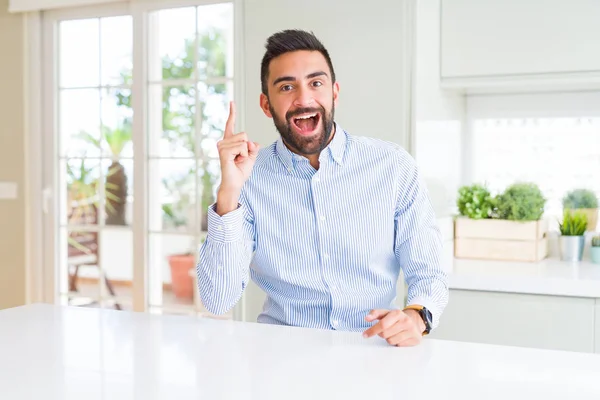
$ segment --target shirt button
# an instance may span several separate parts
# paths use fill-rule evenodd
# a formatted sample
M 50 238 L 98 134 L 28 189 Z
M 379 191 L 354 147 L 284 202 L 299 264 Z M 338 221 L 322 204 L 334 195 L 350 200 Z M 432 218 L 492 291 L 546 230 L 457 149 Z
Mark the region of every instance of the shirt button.
M 328 254 L 324 254 L 324 260 L 327 261 L 329 260 L 329 255 Z
M 338 325 L 338 320 L 333 320 L 332 323 L 335 327 L 336 326 Z
M 320 181 L 320 177 L 319 179 L 318 177 L 314 179 L 316 183 L 319 183 Z
M 218 231 L 222 231 L 223 230 L 223 226 L 221 225 L 220 224 L 217 228 Z
M 334 285 L 332 285 L 331 288 L 332 291 L 334 291 L 338 288 Z
M 326 219 L 326 217 L 325 216 L 321 216 L 320 219 L 321 221 L 325 221 Z
M 217 268 L 219 271 L 223 269 L 223 268 L 220 264 Z

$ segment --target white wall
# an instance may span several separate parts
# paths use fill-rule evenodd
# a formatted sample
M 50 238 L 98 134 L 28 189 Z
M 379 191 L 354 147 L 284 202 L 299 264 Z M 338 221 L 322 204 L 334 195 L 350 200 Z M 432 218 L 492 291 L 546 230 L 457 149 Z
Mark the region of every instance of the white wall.
M 415 112 L 415 128 L 413 140 L 415 158 L 427 185 L 444 241 L 444 267 L 450 269 L 453 256 L 453 223 L 452 216 L 455 206 L 456 192 L 462 181 L 462 171 L 463 135 L 465 115 L 465 100 L 462 95 L 441 91 L 440 86 L 440 60 L 439 56 L 440 42 L 440 0 L 419 0 L 416 11 L 415 78 L 414 96 Z
M 390 0 L 377 0 L 366 3 L 362 0 L 327 1 L 313 0 L 249 0 L 244 1 L 245 80 L 245 124 L 247 133 L 265 147 L 279 136 L 271 120 L 265 117 L 259 106 L 260 82 L 260 63 L 265 49 L 264 45 L 267 37 L 279 30 L 297 28 L 313 31 L 329 50 L 340 87 L 339 105 L 336 111 L 336 120 L 351 134 L 362 136 L 372 136 L 407 145 L 402 114 L 408 110 L 402 99 L 403 93 L 409 88 L 402 78 L 405 71 L 403 49 L 403 36 L 404 1 Z
M 461 183 L 462 132 L 464 127 L 465 101 L 463 96 L 455 93 L 444 92 L 440 88 L 440 19 L 440 0 L 419 0 L 417 7 L 415 88 L 415 133 L 414 137 L 415 157 L 427 183 L 437 216 L 442 217 L 450 215 L 453 209 L 456 191 Z
M 378 137 L 407 146 L 407 130 L 403 128 L 408 121 L 403 115 L 411 111 L 404 99 L 409 87 L 402 78 L 408 71 L 405 65 L 404 50 L 405 8 L 408 1 L 388 0 L 376 0 L 366 3 L 362 0 L 329 1 L 311 0 L 296 1 L 288 0 L 248 0 L 244 2 L 245 80 L 245 130 L 251 138 L 264 146 L 276 140 L 278 135 L 271 120 L 264 116 L 259 107 L 260 81 L 260 62 L 264 53 L 264 44 L 268 36 L 282 29 L 297 28 L 311 30 L 320 38 L 329 50 L 340 86 L 340 96 L 336 119 L 351 135 Z M 265 295 L 252 283 L 245 292 L 246 305 L 245 320 L 255 321 L 262 308 Z

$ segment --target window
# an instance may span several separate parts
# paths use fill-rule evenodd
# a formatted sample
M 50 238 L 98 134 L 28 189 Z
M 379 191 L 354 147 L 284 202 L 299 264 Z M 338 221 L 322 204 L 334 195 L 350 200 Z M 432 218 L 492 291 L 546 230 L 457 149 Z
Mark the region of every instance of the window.
M 548 200 L 546 206 L 546 214 L 550 216 L 562 216 L 562 198 L 569 191 L 575 188 L 590 188 L 600 195 L 600 180 L 596 179 L 596 173 L 600 168 L 600 118 L 540 118 L 538 119 L 520 119 L 476 120 L 473 125 L 474 175 L 475 180 L 488 183 L 490 189 L 496 192 L 504 190 L 507 186 L 518 180 L 536 182 Z
M 150 8 L 132 12 L 125 4 L 44 13 L 45 34 L 54 40 L 47 40 L 45 52 L 51 59 L 44 77 L 48 95 L 45 99 L 45 169 L 44 184 L 56 200 L 45 221 L 47 259 L 51 275 L 56 277 L 55 291 L 63 303 L 166 312 L 201 313 L 205 311 L 194 295 L 196 253 L 207 228 L 206 209 L 214 200 L 220 172 L 216 143 L 221 137 L 228 114 L 228 102 L 235 99 L 234 40 L 234 3 L 202 4 L 188 1 L 181 8 L 165 1 L 169 8 L 158 8 L 158 2 Z M 146 29 L 133 29 L 142 24 Z

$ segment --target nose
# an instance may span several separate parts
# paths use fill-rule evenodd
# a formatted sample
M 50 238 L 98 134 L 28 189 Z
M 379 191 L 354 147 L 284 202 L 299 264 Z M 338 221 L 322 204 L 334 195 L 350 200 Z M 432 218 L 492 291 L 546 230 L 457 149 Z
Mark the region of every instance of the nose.
M 312 93 L 309 88 L 304 86 L 300 86 L 296 93 L 298 94 L 294 100 L 294 106 L 300 108 L 304 108 L 314 106 L 314 99 Z

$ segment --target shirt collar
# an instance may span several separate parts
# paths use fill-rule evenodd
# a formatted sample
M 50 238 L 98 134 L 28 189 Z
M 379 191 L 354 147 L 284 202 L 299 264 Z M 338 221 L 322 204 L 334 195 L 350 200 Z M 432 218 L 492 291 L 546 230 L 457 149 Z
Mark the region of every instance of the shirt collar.
M 329 155 L 341 166 L 343 163 L 347 141 L 347 134 L 339 124 L 335 123 L 335 128 L 334 137 L 321 153 L 320 160 L 323 160 L 324 156 Z M 281 137 L 279 137 L 276 144 L 276 152 L 288 170 L 291 171 L 295 168 L 296 164 L 304 157 L 298 155 L 289 150 L 287 146 L 284 143 Z

